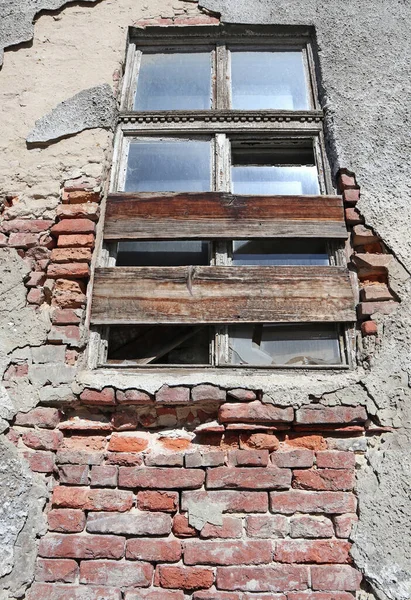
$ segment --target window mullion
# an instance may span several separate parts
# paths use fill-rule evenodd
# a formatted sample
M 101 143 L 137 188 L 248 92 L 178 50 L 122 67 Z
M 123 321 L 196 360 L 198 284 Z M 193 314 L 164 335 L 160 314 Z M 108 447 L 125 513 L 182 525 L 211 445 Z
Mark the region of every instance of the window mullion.
M 225 110 L 230 108 L 229 97 L 228 65 L 228 53 L 226 45 L 218 43 L 216 47 L 216 75 L 217 97 L 216 109 Z

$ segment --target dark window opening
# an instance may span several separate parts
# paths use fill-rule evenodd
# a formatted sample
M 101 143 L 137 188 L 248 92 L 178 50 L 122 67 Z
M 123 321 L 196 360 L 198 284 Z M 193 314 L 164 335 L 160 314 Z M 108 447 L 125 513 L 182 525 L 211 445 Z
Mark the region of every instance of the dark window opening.
M 233 240 L 233 246 L 232 261 L 233 265 L 264 265 L 268 266 L 307 265 L 330 265 L 329 255 L 327 249 L 327 245 L 326 240 L 306 239 L 282 238 L 279 239 Z
M 173 241 L 147 241 L 119 242 L 118 246 L 116 266 L 175 266 L 208 265 L 210 262 L 210 242 L 193 240 Z

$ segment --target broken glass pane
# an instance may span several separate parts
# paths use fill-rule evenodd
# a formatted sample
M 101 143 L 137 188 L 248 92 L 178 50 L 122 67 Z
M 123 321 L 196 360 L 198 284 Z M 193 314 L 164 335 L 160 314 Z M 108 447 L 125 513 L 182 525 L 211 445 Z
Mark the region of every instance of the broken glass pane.
M 253 195 L 316 195 L 320 193 L 317 170 L 315 166 L 262 166 L 258 165 L 242 166 L 233 165 L 231 169 L 232 177 L 232 190 L 234 194 Z
M 210 243 L 208 242 L 194 240 L 172 241 L 147 241 L 119 242 L 118 247 L 116 266 L 176 266 L 205 265 L 209 265 L 209 251 Z
M 284 238 L 280 239 L 234 240 L 232 262 L 233 265 L 304 265 L 329 265 L 329 257 L 327 250 L 325 241 L 321 240 Z
M 302 325 L 298 324 L 286 325 L 260 324 L 242 324 L 229 326 L 229 363 L 239 365 L 252 365 L 259 366 L 282 365 L 300 366 L 309 365 L 337 365 L 342 363 L 339 341 L 338 331 L 335 325 Z
M 128 156 L 125 191 L 130 192 L 134 191 L 143 192 L 181 192 L 188 191 L 197 192 L 210 191 L 211 181 L 211 150 L 209 141 L 177 140 L 141 140 L 131 141 Z
M 135 99 L 134 110 L 140 111 L 161 110 L 176 110 L 211 109 L 211 54 L 207 52 L 150 54 L 144 53 L 142 57 L 139 72 Z
M 162 325 L 137 325 L 133 326 L 111 326 L 109 331 L 108 350 L 108 362 L 122 365 L 133 364 L 143 365 L 150 364 L 209 364 L 209 346 L 210 334 L 208 326 Z
M 232 108 L 243 110 L 279 109 L 290 110 L 305 110 L 310 108 L 302 51 L 286 51 L 256 52 L 231 51 Z

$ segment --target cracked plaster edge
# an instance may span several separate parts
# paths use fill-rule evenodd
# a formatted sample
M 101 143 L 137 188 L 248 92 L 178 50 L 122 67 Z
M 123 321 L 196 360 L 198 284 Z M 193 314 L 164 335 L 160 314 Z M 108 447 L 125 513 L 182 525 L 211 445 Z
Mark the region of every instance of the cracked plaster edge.
M 73 0 L 34 0 L 32 7 L 30 5 L 33 0 L 28 0 L 29 5 L 25 10 L 21 10 L 21 5 L 18 0 L 14 0 L 14 8 L 9 15 L 0 14 L 0 18 L 3 22 L 2 30 L 0 30 L 0 70 L 3 64 L 5 50 L 31 41 L 34 37 L 35 19 L 44 10 L 58 11 L 68 5 L 73 5 Z M 83 3 L 94 4 L 102 0 L 82 0 Z M 4 12 L 8 9 L 4 2 L 3 8 Z M 12 29 L 13 24 L 17 27 L 17 32 Z M 8 7 L 13 6 L 13 0 L 12 0 Z M 18 26 L 15 22 L 18 21 Z

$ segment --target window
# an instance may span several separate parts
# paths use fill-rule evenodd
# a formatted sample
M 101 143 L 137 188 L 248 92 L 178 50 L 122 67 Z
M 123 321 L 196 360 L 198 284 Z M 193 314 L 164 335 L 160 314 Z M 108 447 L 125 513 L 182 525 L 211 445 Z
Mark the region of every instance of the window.
M 184 365 L 273 368 L 348 366 L 350 325 L 355 319 L 353 293 L 342 247 L 347 236 L 341 198 L 334 195 L 326 165 L 322 127 L 323 115 L 318 105 L 309 31 L 290 37 L 287 30 L 257 29 L 253 38 L 247 26 L 205 27 L 131 29 L 119 124 L 116 136 L 111 188 L 107 201 L 100 268 L 96 268 L 90 321 L 101 332 L 98 364 L 161 366 Z

